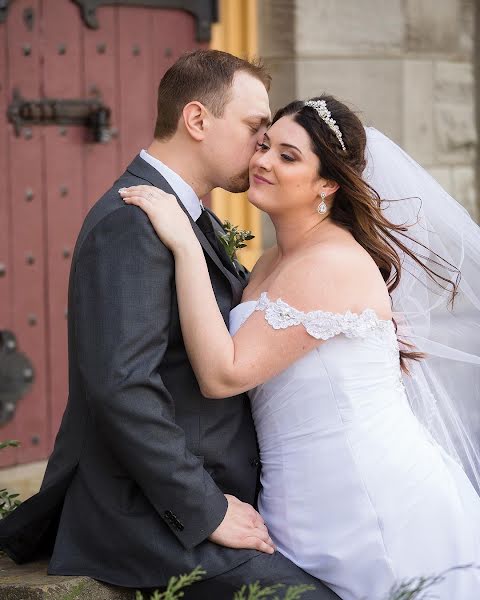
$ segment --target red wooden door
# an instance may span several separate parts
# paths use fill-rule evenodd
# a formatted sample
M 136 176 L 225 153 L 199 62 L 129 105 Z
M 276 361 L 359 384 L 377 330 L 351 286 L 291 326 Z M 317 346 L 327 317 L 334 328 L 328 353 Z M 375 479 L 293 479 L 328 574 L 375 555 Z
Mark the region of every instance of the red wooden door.
M 67 288 L 71 257 L 76 237 L 87 210 L 113 182 L 142 147 L 146 147 L 152 139 L 156 109 L 156 89 L 163 72 L 186 50 L 205 45 L 204 41 L 199 42 L 199 24 L 193 15 L 183 10 L 159 8 L 150 0 L 146 7 L 105 5 L 97 8 L 98 29 L 89 28 L 82 18 L 79 3 L 68 0 L 17 0 L 8 3 L 0 30 L 0 329 L 10 329 L 16 335 L 19 347 L 32 361 L 37 375 L 31 391 L 19 401 L 14 418 L 0 429 L 0 439 L 20 439 L 21 447 L 0 452 L 0 467 L 45 458 L 51 450 L 67 398 Z M 74 125 L 23 125 L 18 136 L 6 115 L 16 88 L 24 99 L 85 99 L 100 96 L 103 103 L 111 109 L 111 139 L 105 143 L 92 143 L 85 127 Z

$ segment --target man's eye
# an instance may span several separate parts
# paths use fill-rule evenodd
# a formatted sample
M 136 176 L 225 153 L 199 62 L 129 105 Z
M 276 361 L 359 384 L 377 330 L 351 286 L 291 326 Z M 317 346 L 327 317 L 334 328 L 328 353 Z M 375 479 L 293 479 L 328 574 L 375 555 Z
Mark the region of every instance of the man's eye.
M 259 129 L 260 129 L 260 125 L 251 125 L 250 128 L 253 134 L 258 133 Z

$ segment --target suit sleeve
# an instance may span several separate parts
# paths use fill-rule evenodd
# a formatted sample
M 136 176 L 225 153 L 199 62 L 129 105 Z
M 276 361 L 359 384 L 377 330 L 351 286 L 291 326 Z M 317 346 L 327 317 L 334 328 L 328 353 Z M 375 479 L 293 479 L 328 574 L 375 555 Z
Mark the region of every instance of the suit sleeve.
M 172 399 L 162 380 L 158 369 L 167 348 L 174 276 L 174 257 L 159 240 L 144 213 L 136 207 L 126 205 L 109 214 L 91 231 L 78 252 L 74 277 L 76 340 L 82 376 L 84 380 L 93 418 L 117 459 L 129 473 L 185 548 L 190 549 L 206 539 L 223 520 L 227 507 L 226 498 L 203 467 L 201 461 L 187 450 L 184 431 L 175 424 Z

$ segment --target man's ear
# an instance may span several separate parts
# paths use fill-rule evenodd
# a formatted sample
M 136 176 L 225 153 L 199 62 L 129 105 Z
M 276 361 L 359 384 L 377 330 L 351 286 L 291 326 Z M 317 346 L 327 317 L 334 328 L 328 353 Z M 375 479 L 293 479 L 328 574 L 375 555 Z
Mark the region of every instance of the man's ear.
M 204 139 L 206 127 L 208 127 L 208 113 L 204 105 L 201 102 L 193 101 L 184 106 L 182 114 L 185 128 L 188 133 L 194 140 L 199 141 Z

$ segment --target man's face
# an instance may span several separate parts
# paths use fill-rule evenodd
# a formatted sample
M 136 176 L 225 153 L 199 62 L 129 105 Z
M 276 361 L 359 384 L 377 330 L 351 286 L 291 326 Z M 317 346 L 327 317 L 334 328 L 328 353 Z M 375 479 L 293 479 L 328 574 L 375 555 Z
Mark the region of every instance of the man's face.
M 207 146 L 208 159 L 212 173 L 213 185 L 235 193 L 246 191 L 249 186 L 249 178 L 248 169 L 250 160 L 256 150 L 257 144 L 262 142 L 264 134 L 271 119 L 268 96 L 267 92 L 262 82 L 245 72 L 239 71 L 235 75 L 230 93 L 230 101 L 226 104 L 223 116 L 218 119 L 213 119 L 208 137 Z

